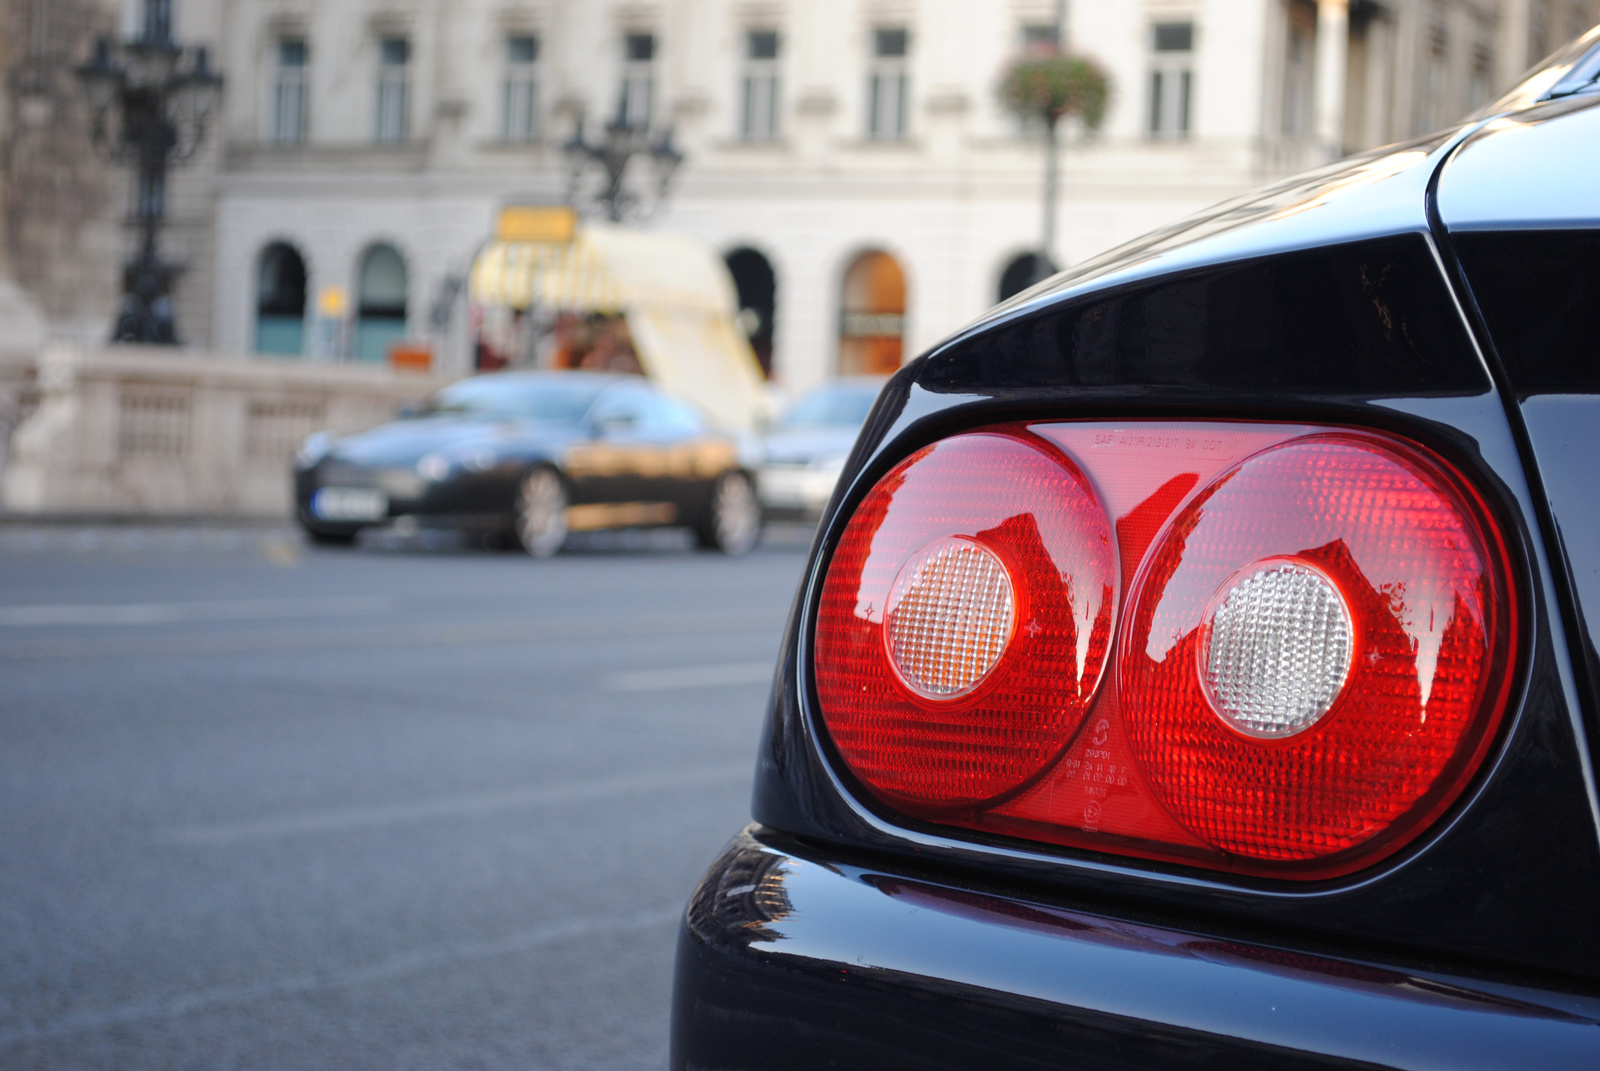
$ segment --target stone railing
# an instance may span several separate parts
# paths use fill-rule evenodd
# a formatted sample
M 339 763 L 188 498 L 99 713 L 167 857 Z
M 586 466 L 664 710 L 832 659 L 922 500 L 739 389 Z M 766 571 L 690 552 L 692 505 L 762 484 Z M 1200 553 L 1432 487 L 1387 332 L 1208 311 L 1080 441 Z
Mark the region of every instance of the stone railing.
M 398 373 L 384 367 L 203 356 L 138 349 L 82 350 L 60 346 L 47 349 L 37 362 L 37 406 L 12 433 L 8 461 L 0 478 L 0 502 L 9 515 L 154 516 L 288 516 L 292 506 L 290 467 L 303 437 L 319 429 L 348 433 L 390 420 L 402 404 L 425 397 L 445 382 L 425 375 Z

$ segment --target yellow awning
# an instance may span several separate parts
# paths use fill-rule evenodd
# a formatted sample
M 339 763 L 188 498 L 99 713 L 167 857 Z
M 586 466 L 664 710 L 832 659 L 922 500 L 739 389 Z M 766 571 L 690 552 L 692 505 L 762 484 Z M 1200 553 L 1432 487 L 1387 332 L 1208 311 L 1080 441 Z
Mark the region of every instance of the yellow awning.
M 735 294 L 725 264 L 701 244 L 682 235 L 637 231 L 611 225 L 587 223 L 579 226 L 570 242 L 495 240 L 485 247 L 474 264 L 471 280 L 471 296 L 481 304 L 527 309 L 536 306 L 549 309 L 614 313 L 644 306 L 678 310 L 693 309 L 732 316 L 737 310 Z
M 699 405 L 716 422 L 731 429 L 749 429 L 767 411 L 768 401 L 754 353 L 735 325 L 737 297 L 725 264 L 705 246 L 685 236 L 632 230 L 604 224 L 581 224 L 569 242 L 495 240 L 485 247 L 472 268 L 470 287 L 471 299 L 483 305 L 625 315 L 644 371 L 667 390 Z
M 518 309 L 537 307 L 615 313 L 623 309 L 623 294 L 595 245 L 581 239 L 568 243 L 496 241 L 485 248 L 474 264 L 471 281 L 471 297 L 483 305 L 500 305 Z

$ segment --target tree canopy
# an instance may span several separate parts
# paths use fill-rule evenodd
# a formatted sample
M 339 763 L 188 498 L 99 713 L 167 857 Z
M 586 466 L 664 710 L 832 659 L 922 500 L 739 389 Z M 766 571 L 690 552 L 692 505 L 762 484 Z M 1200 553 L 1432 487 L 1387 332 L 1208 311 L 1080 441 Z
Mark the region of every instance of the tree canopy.
M 1064 117 L 1078 117 L 1089 129 L 1096 129 L 1104 119 L 1110 92 L 1110 77 L 1096 62 L 1086 57 L 1062 53 L 1023 57 L 1013 62 L 1007 70 L 1000 87 L 1000 97 L 1007 107 L 1023 117 L 1041 119 L 1052 125 Z

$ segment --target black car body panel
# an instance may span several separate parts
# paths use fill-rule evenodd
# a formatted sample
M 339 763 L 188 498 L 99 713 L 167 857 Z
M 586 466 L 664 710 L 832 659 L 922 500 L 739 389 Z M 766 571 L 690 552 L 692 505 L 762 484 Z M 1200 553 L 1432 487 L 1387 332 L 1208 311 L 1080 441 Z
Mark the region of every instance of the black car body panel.
M 499 373 L 507 381 L 560 380 L 592 388 L 594 408 L 581 419 L 557 421 L 466 413 L 422 413 L 332 443 L 326 455 L 295 470 L 296 507 L 302 525 L 315 532 L 351 532 L 362 524 L 329 521 L 314 514 L 313 497 L 322 487 L 374 488 L 388 496 L 388 517 L 410 516 L 428 525 L 500 531 L 511 526 L 513 504 L 523 479 L 534 469 L 546 465 L 560 473 L 573 507 L 595 507 L 577 527 L 604 527 L 657 523 L 698 523 L 710 509 L 712 490 L 723 473 L 741 469 L 740 447 L 734 438 L 704 428 L 681 403 L 669 401 L 638 377 L 569 372 L 565 373 Z M 430 456 L 448 460 L 448 470 L 431 478 L 419 472 L 419 463 Z M 607 512 L 607 506 L 630 504 L 632 509 Z
M 1503 373 L 1506 393 L 1515 399 L 1535 477 L 1549 510 L 1553 551 L 1570 583 L 1569 629 L 1579 640 L 1578 674 L 1590 714 L 1590 736 L 1600 732 L 1600 664 L 1594 632 L 1600 612 L 1600 484 L 1594 478 L 1594 459 L 1600 456 L 1600 200 L 1594 196 L 1593 168 L 1573 156 L 1573 144 L 1600 145 L 1600 94 L 1588 92 L 1539 104 L 1511 117 L 1490 122 L 1461 145 L 1439 182 L 1438 213 L 1449 244 L 1460 261 L 1464 289 L 1481 322 L 1489 355 Z M 1493 193 L 1508 188 L 1527 192 L 1512 202 Z
M 712 867 L 689 908 L 680 946 L 675 1002 L 673 1066 L 687 1068 L 1125 1068 L 1130 1067 L 1397 1068 L 1592 1068 L 1600 1022 L 1600 996 L 1557 993 L 1427 969 L 1402 970 L 1352 957 L 1338 948 L 1262 944 L 1236 932 L 1176 927 L 1078 900 L 1024 900 L 941 876 L 887 869 L 752 829 L 734 840 Z
M 1573 226 L 1592 227 L 1596 221 L 1592 160 L 1576 148 L 1595 145 L 1600 138 L 1600 93 L 1589 92 L 1542 102 L 1520 111 L 1485 123 L 1464 140 L 1439 178 L 1438 207 L 1441 218 L 1453 233 L 1487 230 L 1546 230 Z
M 679 954 L 674 1066 L 1127 1066 L 1600 1066 L 1600 1036 L 1588 998 L 1600 992 L 1600 827 L 1590 752 L 1599 676 L 1583 605 L 1600 617 L 1600 494 L 1590 471 L 1600 457 L 1590 394 L 1574 380 L 1556 394 L 1525 391 L 1528 371 L 1563 361 L 1594 381 L 1592 274 L 1543 288 L 1543 319 L 1532 329 L 1511 324 L 1528 303 L 1502 300 L 1505 265 L 1489 244 L 1532 221 L 1582 250 L 1600 198 L 1573 185 L 1572 174 L 1590 175 L 1592 106 L 1575 98 L 1520 126 L 1505 118 L 1345 162 L 1207 212 L 1040 285 L 912 363 L 891 381 L 864 429 L 827 513 L 783 644 L 753 790 L 756 840 L 738 841 L 695 895 Z M 1305 883 L 1246 878 L 998 837 L 911 820 L 871 801 L 839 763 L 818 723 L 809 633 L 830 554 L 855 506 L 888 469 L 923 445 L 959 431 L 1005 421 L 1289 420 L 1387 430 L 1431 448 L 1474 481 L 1512 543 L 1524 624 L 1507 724 L 1475 782 L 1435 827 L 1399 854 L 1348 877 Z M 764 921 L 717 915 L 729 858 L 757 869 L 761 852 L 782 857 L 775 870 L 816 876 L 800 885 L 784 878 L 792 915 Z M 1084 935 L 1132 924 L 1247 948 L 1237 974 L 1203 976 L 1165 955 Z M 985 941 L 956 933 L 926 898 L 894 915 L 883 882 L 916 881 L 991 898 L 961 917 L 988 937 L 987 953 L 956 954 Z M 1542 139 L 1512 186 L 1514 205 L 1540 201 L 1541 176 L 1560 171 L 1535 215 L 1494 219 L 1486 207 L 1506 195 L 1516 136 Z M 1017 943 L 1009 922 L 1066 902 L 1102 919 Z M 1096 942 L 1096 987 L 1073 981 L 1085 964 L 1061 944 Z M 1291 982 L 1279 967 L 1298 956 L 1324 959 Z M 1298 1016 L 1278 1014 L 1275 993 L 1297 993 Z M 1564 356 L 1549 358 L 1549 333 L 1567 332 Z M 1464 1004 L 1430 1004 L 1441 986 Z M 1561 243 L 1524 243 L 1536 259 Z

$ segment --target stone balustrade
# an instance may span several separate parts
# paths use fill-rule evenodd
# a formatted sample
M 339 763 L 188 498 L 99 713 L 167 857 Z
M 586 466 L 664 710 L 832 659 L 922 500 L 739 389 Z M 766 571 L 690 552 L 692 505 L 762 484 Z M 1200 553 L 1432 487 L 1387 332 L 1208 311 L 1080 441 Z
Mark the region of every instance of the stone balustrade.
M 387 367 L 201 355 L 140 348 L 92 350 L 52 345 L 36 363 L 37 407 L 13 430 L 6 469 L 0 475 L 0 504 L 10 515 L 166 517 L 193 516 L 288 517 L 292 507 L 290 468 L 302 439 L 314 431 L 352 432 L 386 422 L 406 402 L 422 399 L 446 382 L 423 374 L 395 372 Z

